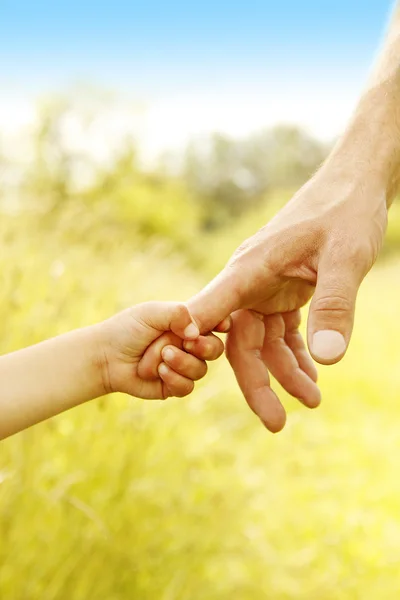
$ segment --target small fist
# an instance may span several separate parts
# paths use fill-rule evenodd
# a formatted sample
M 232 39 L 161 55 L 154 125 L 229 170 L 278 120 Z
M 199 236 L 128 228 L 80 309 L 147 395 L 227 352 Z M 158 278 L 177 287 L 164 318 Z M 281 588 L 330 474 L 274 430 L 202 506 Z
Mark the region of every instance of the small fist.
M 198 328 L 185 304 L 172 302 L 148 302 L 128 309 L 101 323 L 99 332 L 102 361 L 102 376 L 105 393 L 122 392 L 145 399 L 165 399 L 171 396 L 184 397 L 194 390 L 194 382 L 204 377 L 207 371 L 206 360 L 214 360 L 222 354 L 224 349 L 223 342 L 211 334 L 207 336 L 200 336 Z M 228 330 L 231 320 L 227 319 L 221 325 L 220 330 Z

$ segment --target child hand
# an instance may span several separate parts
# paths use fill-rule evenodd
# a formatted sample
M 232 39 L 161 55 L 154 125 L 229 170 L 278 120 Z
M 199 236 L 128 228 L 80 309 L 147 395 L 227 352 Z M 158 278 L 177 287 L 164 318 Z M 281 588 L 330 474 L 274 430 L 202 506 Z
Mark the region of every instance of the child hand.
M 207 369 L 206 361 L 213 361 L 219 358 L 224 352 L 224 344 L 219 338 L 211 333 L 204 335 L 200 335 L 196 340 L 183 340 L 171 331 L 167 331 L 154 341 L 147 349 L 139 364 L 138 373 L 143 380 L 150 381 L 156 380 L 159 376 L 163 377 L 162 373 L 165 369 L 165 366 L 183 375 L 187 376 L 190 371 L 189 367 L 194 357 L 203 363 L 204 367 L 203 377 Z M 226 333 L 230 330 L 231 322 L 231 317 L 227 317 L 215 328 L 215 332 Z
M 165 302 L 148 302 L 128 309 L 105 321 L 99 325 L 100 344 L 102 359 L 102 370 L 105 393 L 122 392 L 141 398 L 152 399 L 165 399 L 170 396 L 185 396 L 193 391 L 195 381 L 206 375 L 207 367 L 204 360 L 188 354 L 181 349 L 184 342 L 193 342 L 204 349 L 204 338 L 199 336 L 199 331 L 192 319 L 187 307 L 183 303 Z M 172 356 L 169 365 L 159 363 L 153 377 L 149 380 L 143 379 L 139 366 L 147 348 L 165 332 L 177 344 L 170 348 Z M 212 341 L 205 353 L 212 357 L 222 354 L 220 347 L 223 343 L 214 337 L 217 342 Z

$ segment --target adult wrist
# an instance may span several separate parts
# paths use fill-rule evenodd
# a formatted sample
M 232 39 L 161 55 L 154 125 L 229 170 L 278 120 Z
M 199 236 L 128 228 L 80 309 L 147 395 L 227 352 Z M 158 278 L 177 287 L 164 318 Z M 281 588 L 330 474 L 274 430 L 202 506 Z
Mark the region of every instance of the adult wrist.
M 371 184 L 385 191 L 386 200 L 390 205 L 391 199 L 398 189 L 400 161 L 400 91 L 399 83 L 396 78 L 384 81 L 373 87 L 364 94 L 345 132 L 333 149 L 327 161 L 330 167 L 341 171 L 362 184 Z

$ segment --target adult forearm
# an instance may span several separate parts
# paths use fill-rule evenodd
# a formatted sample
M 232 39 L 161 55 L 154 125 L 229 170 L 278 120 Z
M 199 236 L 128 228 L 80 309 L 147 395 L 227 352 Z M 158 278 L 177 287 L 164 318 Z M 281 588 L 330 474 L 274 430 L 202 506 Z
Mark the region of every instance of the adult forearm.
M 103 394 L 104 390 L 102 383 L 96 332 L 96 327 L 88 327 L 55 338 L 25 349 L 0 357 L 0 440 L 36 423 Z
M 386 192 L 387 205 L 390 205 L 399 188 L 400 182 L 400 2 L 397 2 L 383 47 L 379 55 L 366 88 L 344 134 L 337 144 L 328 160 L 329 164 L 338 166 L 341 170 L 345 169 L 353 178 L 359 175 L 363 178 L 373 175 L 376 181 L 380 181 Z

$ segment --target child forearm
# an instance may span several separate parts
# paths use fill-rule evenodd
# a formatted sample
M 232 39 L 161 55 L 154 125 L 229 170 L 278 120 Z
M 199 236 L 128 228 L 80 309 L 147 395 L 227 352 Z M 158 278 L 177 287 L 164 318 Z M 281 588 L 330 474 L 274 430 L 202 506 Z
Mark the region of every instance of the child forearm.
M 0 357 L 0 440 L 43 420 L 105 393 L 103 382 L 99 346 L 97 342 L 97 328 L 93 326 L 71 332 L 10 354 Z
M 120 392 L 144 399 L 165 399 L 171 396 L 184 397 L 193 391 L 194 383 L 207 373 L 206 360 L 215 360 L 223 353 L 223 345 L 220 339 L 212 334 L 202 337 L 185 304 L 174 302 L 148 302 L 131 307 L 96 325 L 71 332 L 19 351 L 0 357 L 0 440 L 91 399 L 113 392 Z M 182 342 L 191 340 L 195 345 L 187 354 L 182 348 Z M 152 355 L 152 360 L 142 363 L 146 351 L 151 348 L 157 353 Z M 219 324 L 220 331 L 229 331 L 229 319 Z

